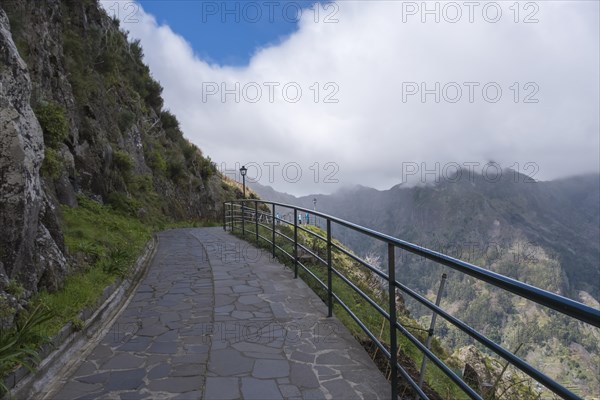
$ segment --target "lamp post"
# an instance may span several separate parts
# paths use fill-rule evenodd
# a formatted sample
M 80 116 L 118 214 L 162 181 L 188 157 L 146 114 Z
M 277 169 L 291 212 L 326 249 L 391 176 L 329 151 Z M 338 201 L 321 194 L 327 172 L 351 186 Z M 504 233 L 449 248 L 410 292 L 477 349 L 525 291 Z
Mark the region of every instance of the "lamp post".
M 240 173 L 242 177 L 243 183 L 243 197 L 245 200 L 246 194 L 245 177 L 247 173 L 247 168 L 244 166 L 243 165 L 240 169 Z
M 245 200 L 246 196 L 245 177 L 247 172 L 247 168 L 243 165 L 240 169 L 240 173 L 242 177 L 243 183 L 243 200 Z M 246 234 L 245 233 L 244 225 L 245 215 L 245 203 L 246 202 L 242 201 L 242 235 Z
M 313 198 L 313 211 L 317 212 L 316 211 L 317 198 L 316 200 L 316 198 Z M 315 226 L 319 225 L 317 223 L 317 217 L 315 214 Z

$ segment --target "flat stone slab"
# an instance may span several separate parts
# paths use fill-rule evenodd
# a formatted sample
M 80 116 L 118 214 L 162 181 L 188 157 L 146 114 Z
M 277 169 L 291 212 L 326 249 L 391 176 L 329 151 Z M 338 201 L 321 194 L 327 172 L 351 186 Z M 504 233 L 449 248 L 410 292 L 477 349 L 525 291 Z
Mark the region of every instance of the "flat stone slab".
M 292 272 L 262 251 L 218 228 L 173 229 L 160 233 L 158 247 L 147 273 L 132 299 L 102 340 L 70 375 L 57 378 L 59 390 L 50 390 L 45 398 L 52 399 L 269 399 L 389 399 L 390 386 L 363 349 L 336 318 L 326 318 L 327 307 L 303 281 L 293 278 Z

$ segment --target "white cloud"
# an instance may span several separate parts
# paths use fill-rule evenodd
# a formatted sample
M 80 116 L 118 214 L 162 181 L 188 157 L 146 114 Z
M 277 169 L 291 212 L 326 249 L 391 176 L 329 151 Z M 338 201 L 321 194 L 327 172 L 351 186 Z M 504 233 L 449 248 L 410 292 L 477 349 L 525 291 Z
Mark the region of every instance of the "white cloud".
M 297 32 L 278 45 L 258 50 L 246 68 L 216 67 L 197 57 L 189 44 L 167 26 L 159 26 L 154 17 L 139 10 L 139 24 L 123 24 L 133 38 L 140 38 L 151 71 L 164 87 L 165 105 L 179 117 L 185 134 L 218 164 L 224 163 L 232 169 L 236 163 L 277 162 L 275 188 L 293 193 L 330 192 L 347 183 L 385 188 L 401 182 L 403 162 L 425 163 L 432 170 L 435 164 L 496 161 L 503 167 L 518 165 L 524 173 L 524 163 L 533 162 L 539 166 L 538 179 L 549 179 L 587 172 L 598 172 L 600 160 L 599 87 L 599 2 L 536 2 L 538 23 L 514 23 L 511 2 L 496 2 L 503 12 L 499 23 L 485 22 L 480 8 L 475 9 L 473 24 L 468 22 L 468 10 L 461 1 L 462 18 L 458 23 L 434 22 L 431 15 L 424 24 L 417 14 L 402 22 L 402 11 L 410 2 L 372 1 L 339 1 L 338 23 L 314 23 L 311 13 L 304 13 Z M 264 93 L 259 103 L 235 102 L 231 94 L 223 104 L 219 96 L 211 96 L 203 103 L 203 83 L 228 84 L 258 82 Z M 423 105 L 416 94 L 403 103 L 403 82 L 426 82 L 429 88 L 451 82 L 459 82 L 464 95 L 455 105 L 443 99 L 437 104 L 430 94 Z M 281 166 L 292 161 L 301 165 L 303 176 L 298 183 L 283 182 Z M 282 100 L 281 86 L 294 81 L 303 89 L 301 101 L 293 104 Z M 500 101 L 491 104 L 482 97 L 481 87 L 488 82 L 496 82 L 503 91 Z M 324 183 L 326 161 L 338 164 L 340 185 Z M 339 89 L 337 104 L 324 104 L 324 83 L 333 82 Z M 279 82 L 274 103 L 269 103 L 266 82 Z M 463 82 L 478 82 L 473 103 L 468 102 L 468 88 Z M 536 105 L 523 103 L 525 96 L 538 88 Z M 320 102 L 314 103 L 311 85 L 320 82 Z M 519 19 L 536 10 L 521 2 Z M 519 82 L 519 102 L 514 104 L 512 83 Z M 317 184 L 311 166 L 319 161 L 321 172 Z M 268 184 L 268 168 L 264 167 L 261 183 Z M 448 97 L 455 96 L 448 85 Z

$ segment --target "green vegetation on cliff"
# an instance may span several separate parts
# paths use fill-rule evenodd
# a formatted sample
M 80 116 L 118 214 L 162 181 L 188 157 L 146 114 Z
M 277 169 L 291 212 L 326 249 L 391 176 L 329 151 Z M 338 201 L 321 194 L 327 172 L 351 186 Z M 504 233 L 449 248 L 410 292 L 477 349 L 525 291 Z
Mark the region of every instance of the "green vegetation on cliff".
M 153 78 L 147 65 L 143 63 L 144 54 L 139 41 L 130 41 L 117 20 L 109 17 L 94 0 L 42 3 L 28 0 L 21 2 L 8 2 L 2 5 L 12 22 L 12 35 L 22 57 L 29 65 L 33 89 L 32 106 L 44 131 L 45 161 L 42 170 L 47 190 L 62 204 L 75 206 L 77 194 L 97 196 L 107 203 L 136 213 L 161 215 L 182 220 L 217 217 L 221 201 L 234 196 L 222 189 L 215 164 L 184 137 L 178 120 L 164 105 L 161 85 Z M 57 16 L 48 21 L 48 15 Z
M 150 239 L 153 231 L 156 227 L 108 207 L 80 196 L 78 208 L 63 207 L 62 212 L 64 221 L 63 228 L 67 248 L 77 266 L 77 271 L 67 277 L 63 290 L 55 293 L 41 292 L 31 301 L 46 305 L 57 315 L 46 324 L 46 333 L 51 336 L 55 334 L 68 322 L 77 321 L 78 315 L 84 308 L 95 306 L 104 289 L 118 278 L 125 276 L 134 262 L 141 253 L 145 243 Z

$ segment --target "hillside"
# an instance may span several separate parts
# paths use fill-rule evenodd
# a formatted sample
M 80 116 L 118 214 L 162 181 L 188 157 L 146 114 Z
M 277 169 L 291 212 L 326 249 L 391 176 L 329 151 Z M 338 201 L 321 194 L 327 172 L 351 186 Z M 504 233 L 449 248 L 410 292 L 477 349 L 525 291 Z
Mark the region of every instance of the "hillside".
M 416 187 L 397 186 L 385 191 L 362 187 L 347 188 L 331 195 L 314 195 L 297 198 L 287 198 L 287 202 L 313 209 L 312 199 L 317 198 L 318 210 L 447 254 L 579 301 L 598 307 L 600 275 L 600 180 L 598 174 L 548 182 L 528 182 L 527 177 L 509 172 L 500 182 L 490 182 L 479 176 L 454 182 L 446 180 L 434 186 Z M 449 273 L 449 278 L 442 306 L 498 342 L 511 349 L 523 344 L 521 351 L 527 359 L 560 381 L 586 394 L 599 394 L 598 369 L 600 365 L 599 331 L 541 309 L 531 303 L 410 255 L 401 253 L 398 273 L 403 282 L 432 298 L 435 294 L 442 272 Z M 384 255 L 385 251 L 376 242 L 341 228 L 333 234 L 360 255 Z M 438 333 L 449 347 L 456 348 L 471 343 L 468 339 L 443 323 Z M 408 300 L 407 305 L 413 316 L 429 321 L 429 312 Z M 255 185 L 254 190 L 268 201 L 269 192 Z
M 27 304 L 27 299 L 41 292 L 54 292 L 62 287 L 67 276 L 89 264 L 90 258 L 83 262 L 72 245 L 86 239 L 85 231 L 108 222 L 93 220 L 94 212 L 85 220 L 90 226 L 79 226 L 69 233 L 65 245 L 65 217 L 75 215 L 80 202 L 84 200 L 87 210 L 96 210 L 90 200 L 126 228 L 123 218 L 131 218 L 149 231 L 161 224 L 183 221 L 213 220 L 219 217 L 222 201 L 242 194 L 236 186 L 223 179 L 210 159 L 184 137 L 176 117 L 164 107 L 160 86 L 143 62 L 143 51 L 138 41 L 131 42 L 119 27 L 119 21 L 111 18 L 101 9 L 96 0 L 14 0 L 1 0 L 0 5 L 0 223 L 0 325 L 10 325 L 13 314 Z M 8 293 L 10 287 L 18 287 L 19 297 Z M 114 245 L 105 235 L 102 245 Z M 127 249 L 127 242 L 117 242 L 121 246 Z

